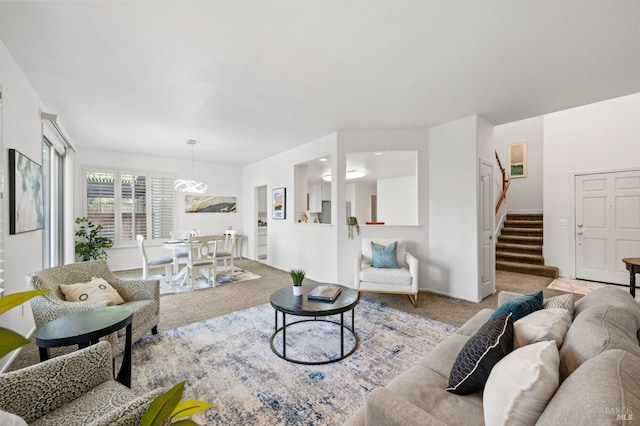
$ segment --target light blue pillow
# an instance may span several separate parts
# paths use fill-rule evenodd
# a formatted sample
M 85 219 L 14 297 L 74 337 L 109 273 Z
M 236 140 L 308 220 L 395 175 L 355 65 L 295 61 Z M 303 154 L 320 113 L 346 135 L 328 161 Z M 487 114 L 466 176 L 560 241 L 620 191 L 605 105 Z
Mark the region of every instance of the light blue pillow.
M 372 256 L 372 266 L 376 268 L 398 268 L 397 257 L 397 241 L 395 241 L 386 246 L 385 246 L 371 242 Z
M 491 316 L 490 319 L 492 319 L 502 315 L 506 315 L 513 312 L 513 320 L 514 322 L 523 317 L 542 308 L 543 300 L 543 292 L 541 290 L 536 292 L 530 293 L 511 300 L 508 302 L 498 307 Z

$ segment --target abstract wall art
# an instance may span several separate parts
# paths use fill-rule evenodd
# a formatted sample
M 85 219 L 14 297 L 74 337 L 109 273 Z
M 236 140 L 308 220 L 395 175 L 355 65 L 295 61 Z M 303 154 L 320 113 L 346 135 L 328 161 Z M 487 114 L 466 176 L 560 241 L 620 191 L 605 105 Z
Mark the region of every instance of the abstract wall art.
M 236 197 L 224 196 L 189 196 L 185 196 L 185 213 L 236 213 L 236 203 L 237 205 Z
M 9 149 L 9 191 L 10 223 L 10 234 L 16 234 L 45 228 L 44 227 L 43 180 L 42 167 L 15 149 Z

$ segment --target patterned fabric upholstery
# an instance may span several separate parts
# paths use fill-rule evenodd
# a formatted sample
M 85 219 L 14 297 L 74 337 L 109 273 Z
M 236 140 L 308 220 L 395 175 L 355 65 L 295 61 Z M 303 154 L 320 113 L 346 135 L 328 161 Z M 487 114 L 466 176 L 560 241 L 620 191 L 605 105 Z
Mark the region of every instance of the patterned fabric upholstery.
M 0 374 L 0 409 L 16 414 L 32 425 L 105 425 L 109 424 L 128 425 L 138 425 L 143 414 L 151 402 L 163 389 L 156 390 L 137 398 L 130 390 L 112 379 L 112 360 L 110 346 L 104 341 L 90 347 L 12 372 Z
M 134 309 L 133 320 L 133 341 L 135 342 L 150 330 L 157 326 L 159 319 L 159 300 L 160 296 L 158 280 L 122 280 L 115 276 L 109 269 L 106 260 L 81 262 L 46 269 L 27 276 L 27 283 L 31 289 L 50 289 L 49 293 L 30 300 L 35 323 L 38 328 L 51 321 L 70 314 L 109 305 L 109 302 L 66 302 L 59 284 L 71 284 L 90 281 L 94 277 L 104 278 L 110 285 L 116 289 L 125 302 L 124 306 L 130 306 Z M 108 339 L 112 346 L 112 351 L 114 356 L 124 351 L 125 338 L 123 332 L 110 335 Z

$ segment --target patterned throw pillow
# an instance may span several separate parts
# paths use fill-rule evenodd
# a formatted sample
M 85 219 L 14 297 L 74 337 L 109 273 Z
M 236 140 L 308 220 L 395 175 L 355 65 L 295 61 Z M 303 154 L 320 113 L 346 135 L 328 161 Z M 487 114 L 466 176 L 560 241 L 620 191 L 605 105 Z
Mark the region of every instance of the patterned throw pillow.
M 464 395 L 483 390 L 492 368 L 496 363 L 513 350 L 513 337 L 514 327 L 511 313 L 488 320 L 468 341 L 467 341 L 458 355 L 453 365 L 449 378 L 447 391 L 460 395 Z
M 552 297 L 544 300 L 542 309 L 546 309 L 561 308 L 568 310 L 573 319 L 575 307 L 574 296 L 573 294 L 566 294 Z
M 109 302 L 113 305 L 117 305 L 125 303 L 125 302 L 115 289 L 105 280 L 102 278 L 92 277 L 92 280 L 86 283 L 67 284 L 60 284 L 60 290 L 64 293 L 66 301 L 81 302 L 90 302 L 105 301 Z
M 397 259 L 397 241 L 395 241 L 385 246 L 371 242 L 372 256 L 372 266 L 376 268 L 398 268 Z
M 530 293 L 511 300 L 498 307 L 491 316 L 490 319 L 513 312 L 513 320 L 514 322 L 531 313 L 542 308 L 543 300 L 543 292 L 541 290 L 536 292 Z

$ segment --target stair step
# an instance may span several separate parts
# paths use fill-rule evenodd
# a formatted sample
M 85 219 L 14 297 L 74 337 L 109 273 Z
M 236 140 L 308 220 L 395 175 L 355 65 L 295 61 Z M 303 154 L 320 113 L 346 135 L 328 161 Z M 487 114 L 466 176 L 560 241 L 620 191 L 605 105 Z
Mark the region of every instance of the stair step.
M 512 243 L 519 244 L 527 244 L 525 245 L 534 244 L 538 244 L 542 245 L 543 241 L 543 237 L 526 236 L 516 235 L 499 235 L 498 238 L 498 242 Z
M 519 252 L 536 255 L 542 255 L 542 245 L 530 244 L 515 244 L 502 242 L 498 242 L 496 245 L 496 252 L 500 251 Z
M 554 279 L 558 277 L 558 268 L 549 266 L 539 265 L 534 265 L 514 262 L 504 261 L 496 261 L 496 269 L 504 271 L 515 272 L 533 275 L 549 277 Z
M 542 221 L 543 219 L 543 214 L 541 213 L 507 213 L 507 217 L 506 220 L 525 220 Z
M 516 252 L 500 251 L 496 251 L 496 259 L 499 260 L 537 265 L 544 265 L 544 259 L 542 255 L 520 253 Z
M 510 220 L 506 219 L 504 223 L 504 227 L 519 228 L 543 228 L 543 220 Z
M 508 227 L 504 226 L 501 233 L 503 235 L 511 235 L 534 236 L 538 236 L 543 237 L 543 228 L 522 228 Z

